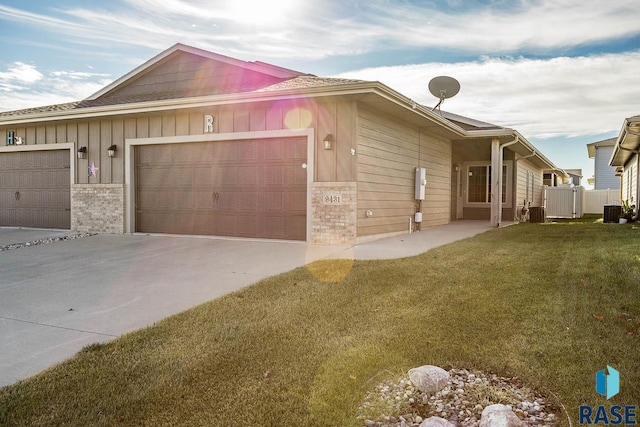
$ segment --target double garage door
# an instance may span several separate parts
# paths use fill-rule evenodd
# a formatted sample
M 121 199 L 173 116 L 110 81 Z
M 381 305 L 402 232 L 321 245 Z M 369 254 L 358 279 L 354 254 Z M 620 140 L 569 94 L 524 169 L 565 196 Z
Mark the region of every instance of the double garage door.
M 35 151 L 0 153 L 0 226 L 18 226 L 64 229 L 70 229 L 70 157 L 69 150 L 48 150 L 46 151 Z
M 307 171 L 303 166 L 307 160 L 307 138 L 270 138 L 268 139 L 153 145 L 143 145 L 135 147 L 136 227 L 137 232 L 228 236 L 298 240 L 306 240 Z

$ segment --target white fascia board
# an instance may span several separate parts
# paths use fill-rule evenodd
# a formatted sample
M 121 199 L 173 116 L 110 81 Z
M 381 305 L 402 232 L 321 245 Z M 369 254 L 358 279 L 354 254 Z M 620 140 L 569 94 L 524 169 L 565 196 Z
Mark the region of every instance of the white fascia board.
M 413 101 L 378 82 L 359 82 L 343 85 L 288 89 L 279 91 L 232 94 L 132 103 L 83 108 L 76 110 L 67 110 L 56 112 L 38 113 L 14 117 L 0 118 L 0 125 L 14 125 L 65 120 L 71 120 L 134 114 L 158 112 L 177 109 L 212 107 L 220 105 L 230 105 L 251 102 L 262 102 L 319 97 L 375 94 L 399 105 L 424 117 L 440 126 L 448 129 L 462 137 L 466 135 L 466 131 L 435 113 L 417 104 L 413 108 Z
M 298 89 L 292 89 L 280 91 L 217 95 L 154 101 L 150 101 L 82 108 L 77 110 L 66 110 L 54 112 L 47 112 L 16 116 L 0 117 L 0 125 L 13 125 L 54 121 L 92 118 L 97 116 L 102 117 L 143 113 L 157 112 L 176 109 L 197 108 L 253 102 L 273 101 L 291 99 L 299 99 L 312 97 L 342 95 L 353 95 L 369 93 L 373 91 L 361 83 L 351 85 Z
M 548 168 L 561 173 L 566 177 L 568 176 L 565 171 L 559 168 L 545 156 L 522 135 L 516 130 L 509 128 L 501 128 L 503 129 L 481 130 L 474 130 L 466 132 L 469 137 L 474 138 L 503 138 L 508 137 L 513 138 L 518 137 L 518 143 L 532 153 L 536 153 L 534 157 L 538 159 L 548 167 Z

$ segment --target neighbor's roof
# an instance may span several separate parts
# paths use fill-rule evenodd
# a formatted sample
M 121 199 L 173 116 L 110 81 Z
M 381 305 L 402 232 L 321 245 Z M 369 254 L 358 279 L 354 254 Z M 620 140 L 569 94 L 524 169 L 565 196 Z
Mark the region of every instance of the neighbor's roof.
M 611 147 L 615 146 L 615 143 L 617 138 L 611 138 L 603 140 L 587 144 L 587 146 L 589 158 L 593 158 L 595 157 L 595 153 L 597 148 L 606 147 Z
M 441 115 L 450 121 L 457 124 L 461 127 L 466 130 L 495 129 L 504 129 L 504 127 L 470 118 L 449 112 L 445 111 L 441 111 Z

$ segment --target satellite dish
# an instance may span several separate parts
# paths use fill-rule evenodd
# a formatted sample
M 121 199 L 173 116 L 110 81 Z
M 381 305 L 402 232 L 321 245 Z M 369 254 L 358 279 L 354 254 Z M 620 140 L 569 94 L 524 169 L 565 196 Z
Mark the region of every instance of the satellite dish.
M 445 99 L 454 97 L 458 93 L 460 89 L 460 83 L 454 78 L 447 76 L 440 76 L 432 78 L 428 85 L 430 93 L 439 99 L 438 103 L 432 110 L 438 109 Z

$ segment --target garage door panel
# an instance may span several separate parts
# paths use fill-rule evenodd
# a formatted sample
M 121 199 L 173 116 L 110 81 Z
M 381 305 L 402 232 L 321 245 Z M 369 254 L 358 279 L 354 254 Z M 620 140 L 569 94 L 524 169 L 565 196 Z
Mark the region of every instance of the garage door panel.
M 235 159 L 239 162 L 252 163 L 256 163 L 259 159 L 259 152 L 257 144 L 249 144 L 241 143 L 235 145 L 236 149 L 236 154 Z
M 229 185 L 236 185 L 244 187 L 247 186 L 255 186 L 259 185 L 258 176 L 258 171 L 259 167 L 256 165 L 243 165 L 239 167 L 234 171 L 230 170 L 228 172 L 235 175 L 235 182 L 226 184 Z
M 0 154 L 0 164 L 2 168 L 0 175 L 0 226 L 22 226 L 56 228 L 70 228 L 70 155 L 69 150 L 45 150 L 37 151 L 4 153 Z M 16 199 L 16 191 L 20 197 Z
M 170 208 L 169 199 L 166 191 L 157 191 L 153 190 L 139 189 L 137 193 L 136 202 L 137 208 L 142 210 L 155 209 Z
M 197 210 L 211 211 L 214 207 L 214 203 L 215 197 L 214 193 L 208 189 L 206 190 L 195 190 L 193 194 L 194 194 L 193 203 L 193 209 Z
M 136 158 L 137 179 L 136 188 L 136 231 L 188 234 L 209 234 L 231 236 L 305 240 L 306 236 L 306 205 L 307 187 L 306 170 L 300 166 L 306 162 L 306 138 L 284 138 L 280 139 L 269 139 L 175 144 L 184 154 L 168 163 L 166 154 L 158 156 L 148 152 L 157 147 L 163 153 L 171 152 L 164 145 L 136 147 L 136 156 L 144 150 L 144 157 Z M 205 155 L 210 155 L 207 165 L 200 162 Z M 150 159 L 162 159 L 163 163 L 155 163 Z M 295 152 L 298 157 L 290 158 L 286 156 Z M 152 201 L 158 197 L 162 202 Z M 166 179 L 167 171 L 170 179 Z
M 233 166 L 228 164 L 223 164 L 223 165 L 212 167 L 212 172 L 213 178 L 212 182 L 213 188 L 235 187 L 237 184 L 237 166 Z
M 235 194 L 236 203 L 235 206 L 235 210 L 240 211 L 244 211 L 257 212 L 259 205 L 259 194 L 254 191 L 244 191 Z
M 224 191 L 215 191 L 215 196 L 213 204 L 213 209 L 219 214 L 227 212 L 234 213 L 237 209 L 237 195 L 235 192 L 228 190 Z
M 211 167 L 208 165 L 206 166 L 200 166 L 193 169 L 193 186 L 196 187 L 209 188 L 211 185 L 213 176 Z
M 213 154 L 213 158 L 212 162 L 221 163 L 229 162 L 234 163 L 238 161 L 235 146 L 236 142 L 224 141 L 213 144 L 212 149 Z

